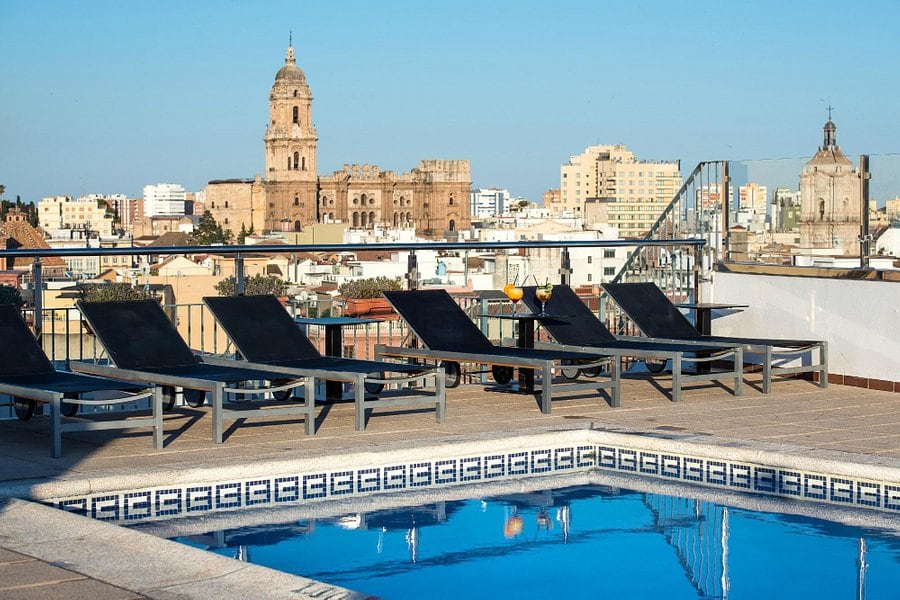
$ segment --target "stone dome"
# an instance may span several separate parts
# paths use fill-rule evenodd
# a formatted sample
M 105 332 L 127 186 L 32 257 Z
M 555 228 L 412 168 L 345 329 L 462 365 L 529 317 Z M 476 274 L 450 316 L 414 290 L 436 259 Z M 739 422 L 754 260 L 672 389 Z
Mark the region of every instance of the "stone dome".
M 283 81 L 285 82 L 306 84 L 306 80 L 305 75 L 301 69 L 296 65 L 293 48 L 289 45 L 285 61 L 285 65 L 276 73 L 275 80 L 276 83 Z

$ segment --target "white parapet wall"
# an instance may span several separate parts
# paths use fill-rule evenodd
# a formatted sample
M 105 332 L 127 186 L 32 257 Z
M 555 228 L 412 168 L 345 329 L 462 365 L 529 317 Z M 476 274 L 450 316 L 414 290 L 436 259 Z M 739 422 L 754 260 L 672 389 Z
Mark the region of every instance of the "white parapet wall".
M 900 381 L 900 286 L 899 282 L 731 273 L 717 272 L 708 294 L 703 297 L 704 301 L 744 304 L 749 308 L 713 319 L 712 332 L 716 335 L 825 339 L 828 343 L 830 373 L 890 381 Z

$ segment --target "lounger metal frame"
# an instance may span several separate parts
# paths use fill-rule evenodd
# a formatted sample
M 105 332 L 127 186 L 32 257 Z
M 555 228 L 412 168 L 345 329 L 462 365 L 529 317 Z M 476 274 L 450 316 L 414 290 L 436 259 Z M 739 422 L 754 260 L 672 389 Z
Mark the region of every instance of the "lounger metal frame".
M 562 306 L 550 307 L 562 312 L 570 312 L 569 301 L 574 300 L 585 306 L 581 315 L 572 315 L 573 318 L 585 318 L 588 314 L 596 323 L 596 328 L 611 338 L 607 343 L 585 344 L 574 344 L 557 341 L 553 342 L 535 342 L 535 348 L 554 349 L 602 353 L 613 356 L 620 361 L 625 357 L 645 359 L 660 359 L 672 362 L 672 384 L 671 401 L 676 402 L 680 401 L 682 388 L 686 383 L 697 381 L 716 381 L 724 379 L 734 379 L 734 395 L 739 396 L 743 395 L 743 349 L 739 346 L 711 346 L 719 351 L 710 353 L 711 347 L 679 350 L 667 349 L 660 346 L 696 346 L 696 344 L 685 344 L 678 341 L 663 341 L 645 338 L 616 336 L 609 332 L 606 327 L 574 293 L 568 286 L 557 286 L 547 306 L 560 301 L 560 295 L 568 295 L 572 297 L 564 297 Z M 734 361 L 733 367 L 729 370 L 720 370 L 713 372 L 685 372 L 685 365 L 701 365 L 728 358 Z M 523 302 L 532 310 L 540 310 L 534 297 L 534 286 L 524 288 Z M 708 353 L 708 356 L 684 356 L 692 352 Z M 544 325 L 544 329 L 553 336 L 552 325 Z
M 540 374 L 540 409 L 543 414 L 550 414 L 552 409 L 552 391 L 573 391 L 591 389 L 608 390 L 611 407 L 620 407 L 620 363 L 609 356 L 600 356 L 588 353 L 580 353 L 585 362 L 577 364 L 580 369 L 594 369 L 606 365 L 610 365 L 610 377 L 608 381 L 553 383 L 553 370 L 563 368 L 562 360 L 571 360 L 578 357 L 569 356 L 558 358 L 538 358 L 537 355 L 548 351 L 533 349 L 534 357 L 504 355 L 502 347 L 498 347 L 499 353 L 461 352 L 449 350 L 439 350 L 428 348 L 424 333 L 408 319 L 404 317 L 404 312 L 393 299 L 398 294 L 409 294 L 418 292 L 385 292 L 385 296 L 425 347 L 417 348 L 377 345 L 375 349 L 375 355 L 378 360 L 383 357 L 456 362 L 462 364 L 471 364 L 533 369 Z M 525 355 L 530 349 L 517 349 L 510 349 Z M 449 300 L 453 302 L 444 290 L 440 290 Z M 465 316 L 461 309 L 453 303 L 460 312 Z
M 239 365 L 250 369 L 262 369 L 295 377 L 308 377 L 314 379 L 343 381 L 352 383 L 354 388 L 355 426 L 356 431 L 364 431 L 366 426 L 366 409 L 426 405 L 434 405 L 437 423 L 443 423 L 445 418 L 445 376 L 443 368 L 431 368 L 424 372 L 409 376 L 391 377 L 379 377 L 364 373 L 302 368 L 266 363 L 260 363 L 216 357 L 204 357 L 206 363 L 227 366 Z M 384 397 L 372 395 L 367 396 L 366 383 L 381 386 L 402 386 L 427 385 L 428 380 L 432 380 L 436 392 L 392 397 Z
M 20 311 L 12 305 L 0 305 L 0 377 L 0 393 L 25 402 L 47 404 L 50 408 L 51 457 L 58 458 L 62 452 L 62 432 L 152 427 L 154 447 L 162 449 L 162 393 L 158 388 L 140 389 L 149 387 L 122 381 L 112 381 L 58 370 L 46 355 L 24 320 Z M 150 398 L 152 405 L 152 416 L 94 421 L 63 414 L 62 403 L 84 406 L 102 406 L 139 401 Z M 108 398 L 94 399 L 83 398 L 79 395 L 98 392 L 117 394 Z
M 740 343 L 744 353 L 763 354 L 763 376 L 762 391 L 765 395 L 771 393 L 772 377 L 803 373 L 818 373 L 818 386 L 825 389 L 828 385 L 828 357 L 827 340 L 800 340 L 765 338 L 746 338 L 726 336 L 706 336 L 697 332 L 697 337 L 631 337 L 622 339 L 633 339 L 672 343 L 680 343 L 710 346 L 729 347 Z M 643 331 L 641 324 L 627 307 L 616 299 L 615 295 L 608 284 L 602 284 L 607 293 L 635 324 L 639 328 Z M 775 363 L 775 361 L 790 361 L 805 354 L 810 354 L 811 365 L 783 366 L 784 362 Z M 818 350 L 819 363 L 812 363 L 813 350 Z M 652 285 L 661 295 L 662 293 L 656 285 L 652 284 L 614 284 L 618 286 L 627 285 Z M 663 295 L 666 301 L 677 311 L 676 307 Z M 685 322 L 694 330 L 693 325 L 682 316 Z
M 250 296 L 246 297 L 208 297 L 203 300 L 234 345 L 243 360 L 236 361 L 218 357 L 205 358 L 207 363 L 229 366 L 238 365 L 296 376 L 308 376 L 316 379 L 342 381 L 352 383 L 354 388 L 355 426 L 357 431 L 365 430 L 367 409 L 424 405 L 434 407 L 438 424 L 444 422 L 446 405 L 445 376 L 443 368 L 323 356 L 308 339 L 274 296 Z M 248 314 L 254 314 L 254 329 L 248 329 L 232 321 L 237 314 L 243 317 Z M 388 393 L 391 397 L 380 397 L 385 386 L 404 387 L 409 389 Z M 427 386 L 430 382 L 435 387 L 433 392 L 420 389 L 413 393 L 412 388 Z M 369 385 L 380 389 L 376 394 L 366 392 Z M 260 340 L 266 340 L 265 348 L 260 347 Z
M 305 435 L 315 434 L 315 407 L 314 396 L 315 382 L 313 377 L 300 378 L 283 384 L 248 388 L 229 386 L 230 382 L 272 381 L 281 380 L 280 373 L 266 369 L 255 373 L 247 373 L 248 370 L 230 365 L 226 368 L 234 370 L 234 379 L 208 378 L 159 372 L 146 368 L 127 368 L 72 360 L 70 367 L 73 371 L 151 384 L 180 387 L 209 393 L 213 419 L 212 438 L 214 443 L 223 443 L 224 421 L 242 419 L 253 416 L 303 415 Z M 225 396 L 230 393 L 239 396 L 259 396 L 292 389 L 303 385 L 305 389 L 303 402 L 289 406 L 252 408 L 240 407 L 233 408 L 225 406 Z M 155 317 L 157 310 L 163 319 L 156 319 L 166 329 L 165 333 L 174 341 L 173 331 L 181 345 L 175 351 L 192 353 L 156 301 L 148 300 L 123 303 L 106 303 L 102 304 L 135 305 L 138 309 L 142 307 Z M 102 329 L 81 301 L 77 305 L 114 362 L 116 352 L 107 347 L 108 340 L 103 340 Z M 203 363 L 195 357 L 195 366 L 202 367 Z
M 116 397 L 107 399 L 64 398 L 64 393 L 0 382 L 0 393 L 27 400 L 48 404 L 50 408 L 50 421 L 51 455 L 54 459 L 62 456 L 62 433 L 71 432 L 152 427 L 154 448 L 163 449 L 162 391 L 157 387 L 141 392 Z M 133 402 L 150 398 L 152 405 L 152 416 L 97 421 L 74 417 L 68 417 L 64 422 L 61 407 L 63 402 L 85 406 L 103 406 Z M 89 389 L 82 393 L 90 393 Z

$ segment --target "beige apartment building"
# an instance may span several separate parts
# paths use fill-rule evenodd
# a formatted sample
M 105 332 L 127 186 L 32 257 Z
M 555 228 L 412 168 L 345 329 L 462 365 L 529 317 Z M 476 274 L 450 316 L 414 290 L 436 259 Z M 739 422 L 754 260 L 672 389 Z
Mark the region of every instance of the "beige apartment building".
M 46 231 L 53 231 L 67 229 L 83 230 L 88 229 L 93 232 L 97 232 L 102 236 L 110 236 L 112 232 L 112 215 L 108 213 L 106 204 L 91 198 L 81 199 L 73 199 L 67 196 L 44 197 L 38 204 L 39 227 Z
M 678 162 L 643 161 L 636 158 L 634 154 L 621 145 L 589 146 L 583 154 L 571 156 L 569 162 L 561 166 L 559 203 L 554 203 L 558 214 L 566 212 L 578 217 L 584 216 L 586 202 L 603 204 L 605 209 L 594 214 L 605 214 L 609 224 L 618 228 L 621 238 L 636 238 L 643 237 L 675 195 L 682 183 Z

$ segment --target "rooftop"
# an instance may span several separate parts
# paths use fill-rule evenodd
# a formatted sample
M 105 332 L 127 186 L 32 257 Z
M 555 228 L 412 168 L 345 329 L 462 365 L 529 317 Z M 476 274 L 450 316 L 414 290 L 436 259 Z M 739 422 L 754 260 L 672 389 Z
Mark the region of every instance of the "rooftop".
M 687 387 L 680 403 L 669 402 L 651 380 L 642 378 L 623 379 L 622 408 L 613 409 L 595 394 L 558 395 L 551 415 L 542 415 L 532 396 L 496 392 L 477 384 L 448 390 L 447 419 L 438 425 L 429 411 L 375 411 L 363 433 L 354 431 L 352 402 L 327 405 L 321 409 L 316 436 L 303 436 L 298 422 L 252 420 L 228 431 L 224 445 L 212 445 L 209 409 L 179 408 L 166 415 L 166 448 L 155 452 L 148 433 L 94 432 L 65 435 L 63 458 L 50 459 L 46 418 L 23 422 L 0 422 L 0 454 L 5 468 L 0 473 L 0 494 L 50 499 L 88 488 L 96 494 L 126 483 L 145 486 L 166 485 L 178 474 L 212 471 L 248 478 L 286 460 L 337 466 L 351 454 L 420 449 L 445 444 L 473 447 L 517 436 L 583 430 L 655 440 L 664 444 L 684 443 L 712 449 L 724 455 L 740 451 L 766 452 L 856 469 L 879 469 L 895 473 L 900 467 L 900 406 L 891 392 L 836 385 L 823 390 L 807 380 L 779 381 L 768 396 L 759 393 L 760 374 L 750 373 L 744 396 L 735 398 L 728 390 L 715 385 Z M 212 597 L 224 585 L 258 585 L 260 573 L 249 565 L 241 578 L 225 572 L 218 558 L 173 544 L 164 550 L 178 552 L 180 566 L 168 559 L 149 565 L 130 549 L 161 541 L 80 518 L 77 530 L 55 532 L 52 543 L 32 539 L 34 528 L 21 520 L 40 507 L 26 509 L 15 503 L 0 513 L 0 572 L 15 564 L 16 580 L 0 578 L 0 595 L 13 589 L 10 585 L 27 578 L 32 591 L 41 590 L 45 597 L 72 597 L 85 588 L 105 592 L 104 597 L 159 597 L 177 590 L 191 597 Z M 87 536 L 105 541 L 89 553 L 73 553 L 65 540 L 80 541 Z M 270 587 L 272 597 L 288 597 L 275 586 Z M 108 558 L 115 556 L 116 568 L 111 579 Z M 77 517 L 45 508 L 63 520 Z

